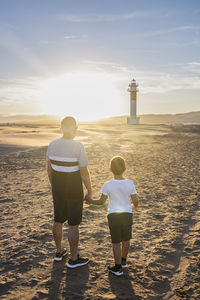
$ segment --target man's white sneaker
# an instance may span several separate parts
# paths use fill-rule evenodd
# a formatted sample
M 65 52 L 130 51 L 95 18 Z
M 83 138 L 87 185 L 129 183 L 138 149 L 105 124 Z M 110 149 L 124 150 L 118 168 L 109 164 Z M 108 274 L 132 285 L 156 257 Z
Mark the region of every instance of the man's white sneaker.
M 87 258 L 81 258 L 79 255 L 76 261 L 75 259 L 74 262 L 71 258 L 68 262 L 67 267 L 72 268 L 76 268 L 82 266 L 83 266 L 89 263 L 89 259 Z
M 117 265 L 116 265 L 112 267 L 109 266 L 108 268 L 108 272 L 109 272 L 117 276 L 119 276 L 123 275 L 122 267 Z
M 67 251 L 64 247 L 63 250 L 60 252 L 56 252 L 56 254 L 54 258 L 54 261 L 60 261 L 67 255 Z

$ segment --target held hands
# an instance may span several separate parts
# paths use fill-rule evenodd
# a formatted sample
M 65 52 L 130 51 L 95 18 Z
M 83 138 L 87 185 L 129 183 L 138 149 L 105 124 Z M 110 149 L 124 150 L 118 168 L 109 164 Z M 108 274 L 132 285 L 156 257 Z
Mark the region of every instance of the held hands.
M 93 196 L 93 195 L 88 193 L 85 197 L 84 200 L 87 204 L 99 205 L 103 205 L 105 202 L 107 198 L 107 196 L 102 194 L 100 198 L 101 199 L 96 200 L 96 198 L 94 201 Z
M 93 196 L 91 192 L 90 194 L 89 192 L 85 195 L 84 200 L 87 204 L 91 204 L 92 201 L 90 200 L 93 200 Z

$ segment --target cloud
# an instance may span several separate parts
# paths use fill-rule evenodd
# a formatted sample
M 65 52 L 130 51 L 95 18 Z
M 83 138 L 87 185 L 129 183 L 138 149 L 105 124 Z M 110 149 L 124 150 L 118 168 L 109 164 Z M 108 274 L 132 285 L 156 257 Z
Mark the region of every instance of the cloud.
M 56 41 L 54 40 L 41 40 L 40 43 L 49 45 L 56 44 Z
M 191 65 L 200 67 L 200 62 L 191 62 L 187 64 Z
M 40 74 L 48 74 L 49 70 L 48 69 L 43 63 L 32 50 L 28 47 L 27 46 L 23 40 L 18 37 L 16 33 L 9 29 L 5 29 L 5 28 L 1 29 L 0 27 L 0 46 L 2 46 L 6 49 L 13 54 L 24 63 L 29 66 L 32 70 L 36 71 Z
M 195 30 L 198 31 L 200 30 L 200 26 L 190 26 L 186 25 L 184 26 L 180 26 L 167 29 L 156 30 L 148 32 L 141 33 L 137 33 L 136 36 L 139 37 L 150 37 L 162 35 L 169 34 L 175 32 L 180 32 L 191 31 Z
M 156 18 L 167 17 L 170 15 L 166 14 L 161 14 L 150 11 L 136 11 L 132 12 L 123 14 L 98 14 L 94 13 L 82 15 L 68 14 L 61 14 L 56 16 L 61 20 L 69 22 L 78 23 L 89 22 L 87 23 L 100 22 L 109 22 L 125 20 L 129 20 L 137 18 L 150 18 L 148 17 Z
M 179 70 L 177 65 L 177 72 L 163 72 L 147 70 L 141 70 L 135 67 L 124 66 L 113 62 L 97 61 L 88 61 L 87 64 L 96 66 L 99 71 L 103 71 L 112 73 L 116 81 L 116 85 L 120 85 L 120 87 L 125 89 L 131 79 L 134 78 L 138 81 L 139 85 L 140 92 L 145 94 L 148 93 L 165 93 L 176 90 L 195 89 L 200 89 L 200 79 L 191 69 L 189 70 L 188 66 L 192 67 L 199 68 L 199 62 L 195 62 L 183 64 L 179 64 Z
M 196 47 L 200 46 L 200 40 L 199 39 L 195 39 L 187 42 L 180 42 L 174 43 L 175 46 L 184 47 L 198 46 Z
M 14 26 L 10 23 L 4 22 L 0 22 L 0 29 L 4 30 L 5 29 L 11 30 L 15 31 L 16 30 L 16 26 Z
M 64 39 L 77 39 L 78 37 L 79 36 L 71 35 L 66 35 L 65 34 Z
M 134 77 L 139 84 L 139 91 L 141 95 L 158 94 L 166 95 L 166 93 L 174 91 L 181 91 L 183 94 L 186 89 L 192 91 L 200 89 L 200 78 L 199 74 L 200 68 L 200 62 L 198 61 L 188 62 L 184 64 L 176 64 L 176 72 L 162 72 L 151 70 L 139 69 L 133 66 L 132 67 L 109 61 L 85 61 L 85 66 L 83 72 L 87 69 L 87 72 L 96 73 L 98 72 L 102 75 L 109 76 L 112 80 L 113 85 L 115 86 L 122 97 L 126 97 L 128 84 Z M 40 96 L 41 81 L 42 82 L 47 79 L 44 77 L 32 77 L 34 78 L 18 79 L 0 79 L 0 105 L 2 113 L 18 107 L 18 112 L 21 112 L 23 109 L 29 112 L 33 110 L 37 111 L 36 107 L 40 107 L 41 94 Z
M 185 69 L 191 73 L 198 74 L 200 75 L 200 62 L 190 62 L 186 64 Z
M 67 40 L 77 40 L 86 39 L 88 36 L 85 34 L 79 35 L 75 35 L 67 34 L 65 35 L 60 37 L 56 40 L 57 39 L 53 40 L 54 39 L 50 40 L 45 40 L 45 39 L 40 41 L 40 43 L 44 44 L 49 45 L 57 44 L 59 39 L 59 41 L 60 41 L 64 39 Z
M 164 93 L 177 90 L 200 89 L 200 78 L 196 76 L 189 76 L 181 75 L 183 76 L 168 73 L 160 72 L 157 73 L 155 72 L 151 74 L 149 73 L 141 73 L 139 72 L 137 77 L 139 82 L 141 82 L 141 91 L 144 93 Z
M 87 60 L 89 61 L 85 61 L 85 63 L 91 65 L 91 66 L 95 66 L 96 69 L 100 71 L 113 72 L 124 72 L 128 73 L 129 72 L 126 66 L 123 66 L 120 64 L 115 63 L 106 61 L 93 61 Z
M 27 103 L 31 105 L 37 102 L 37 90 L 39 79 L 40 78 L 30 78 L 26 79 L 10 79 L 12 80 L 4 79 L 0 79 L 0 104 L 6 105 L 27 104 Z
M 70 39 L 83 39 L 87 38 L 87 35 L 83 34 L 84 35 L 66 35 L 65 34 L 64 39 L 72 40 Z
M 176 73 L 177 75 L 180 74 L 180 76 L 197 76 L 195 75 L 200 74 L 200 63 L 199 61 L 195 61 L 193 62 L 180 63 L 174 64 L 169 64 L 165 66 L 168 67 L 174 67 L 176 69 Z
M 195 9 L 197 10 L 194 10 L 193 14 L 196 15 L 200 14 L 200 9 Z

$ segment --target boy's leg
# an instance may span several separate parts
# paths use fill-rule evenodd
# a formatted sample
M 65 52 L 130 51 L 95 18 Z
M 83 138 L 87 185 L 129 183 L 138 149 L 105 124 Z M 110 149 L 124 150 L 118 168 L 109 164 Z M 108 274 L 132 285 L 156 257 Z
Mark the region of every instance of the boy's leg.
M 122 241 L 122 253 L 121 251 L 122 256 L 121 257 L 125 259 L 126 259 L 129 251 L 130 245 L 130 240 L 126 241 Z
M 121 254 L 122 256 L 121 249 L 121 244 L 119 243 L 112 243 L 113 248 L 113 252 L 115 263 L 115 265 L 121 265 Z
M 63 227 L 63 223 L 55 222 L 54 221 L 53 228 L 53 235 L 57 250 L 58 253 L 59 251 L 59 254 L 62 250 L 62 243 Z
M 77 260 L 78 249 L 79 239 L 79 225 L 74 225 L 76 226 L 69 225 L 68 236 L 69 245 L 70 245 L 71 258 L 73 261 Z
M 121 216 L 123 217 L 122 241 L 122 266 L 125 267 L 126 267 L 126 259 L 129 251 L 130 245 L 130 240 L 132 237 L 132 229 L 133 215 L 130 213 L 125 213 Z

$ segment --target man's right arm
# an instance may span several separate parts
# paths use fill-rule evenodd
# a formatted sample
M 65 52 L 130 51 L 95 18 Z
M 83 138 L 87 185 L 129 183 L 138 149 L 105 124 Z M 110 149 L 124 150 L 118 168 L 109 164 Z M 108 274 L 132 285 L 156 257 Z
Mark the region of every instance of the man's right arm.
M 82 179 L 83 182 L 87 190 L 88 196 L 91 200 L 93 196 L 91 183 L 90 176 L 90 174 L 87 166 L 83 167 L 80 167 L 80 171 Z

